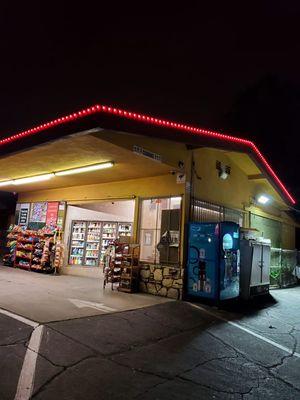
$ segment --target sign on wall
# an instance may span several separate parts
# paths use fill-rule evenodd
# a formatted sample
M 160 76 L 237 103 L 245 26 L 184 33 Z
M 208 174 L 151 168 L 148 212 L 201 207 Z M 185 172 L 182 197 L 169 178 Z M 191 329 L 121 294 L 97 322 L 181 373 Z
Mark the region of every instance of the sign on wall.
M 41 202 L 37 203 L 33 203 L 32 205 L 30 218 L 30 222 L 40 222 L 44 223 L 46 222 L 47 206 L 47 202 Z
M 48 204 L 46 216 L 46 225 L 56 225 L 57 221 L 58 215 L 59 202 L 48 202 Z
M 30 203 L 23 203 L 19 205 L 21 206 L 20 207 L 19 212 L 18 224 L 22 226 L 26 226 L 28 224 L 29 218 Z
M 66 208 L 66 204 L 65 202 L 61 202 L 60 201 L 58 210 L 57 225 L 60 228 L 64 227 L 63 226 L 64 220 Z

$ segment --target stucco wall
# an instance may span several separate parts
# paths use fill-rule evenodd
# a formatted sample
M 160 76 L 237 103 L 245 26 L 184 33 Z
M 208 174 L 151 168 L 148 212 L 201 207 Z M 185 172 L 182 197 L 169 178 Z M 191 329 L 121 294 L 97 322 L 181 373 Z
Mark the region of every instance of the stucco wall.
M 194 178 L 194 193 L 197 198 L 210 202 L 234 208 L 243 209 L 243 204 L 248 203 L 251 193 L 251 186 L 246 174 L 226 156 L 225 152 L 220 151 L 213 149 L 203 148 L 194 151 L 195 172 L 202 178 L 200 179 Z M 225 180 L 220 179 L 216 167 L 216 161 L 219 161 L 231 167 L 231 172 L 228 178 Z
M 257 184 L 252 182 L 239 166 L 227 156 L 226 152 L 210 148 L 193 149 L 195 165 L 195 172 L 193 182 L 193 195 L 199 199 L 239 210 L 251 210 L 250 199 L 257 194 Z M 176 184 L 176 175 L 169 174 L 159 176 L 106 183 L 36 191 L 20 193 L 19 202 L 52 201 L 58 200 L 73 201 L 116 199 L 120 198 L 145 197 L 174 196 L 186 193 L 185 184 Z M 254 213 L 272 218 L 289 225 L 282 225 L 282 245 L 286 248 L 294 248 L 295 244 L 294 222 L 276 206 L 262 207 L 255 207 Z M 175 146 L 170 148 L 170 157 L 169 162 L 175 165 L 176 161 L 185 158 L 187 154 L 182 145 Z M 216 167 L 217 160 L 231 167 L 230 176 L 225 180 L 219 179 Z M 162 147 L 163 156 L 167 152 L 165 140 Z M 129 147 L 136 142 L 136 138 L 132 138 L 130 145 L 125 141 Z M 156 145 L 150 148 L 156 151 L 160 151 L 155 140 Z M 125 140 L 123 136 L 117 138 L 120 142 Z M 186 164 L 187 176 L 190 166 Z M 143 143 L 150 147 L 150 139 L 147 139 L 149 143 Z M 184 226 L 184 218 L 182 218 L 182 229 Z M 247 216 L 244 221 L 247 227 Z M 196 174 L 202 179 L 197 179 Z M 183 203 L 185 207 L 185 197 Z M 138 214 L 135 220 L 137 222 Z

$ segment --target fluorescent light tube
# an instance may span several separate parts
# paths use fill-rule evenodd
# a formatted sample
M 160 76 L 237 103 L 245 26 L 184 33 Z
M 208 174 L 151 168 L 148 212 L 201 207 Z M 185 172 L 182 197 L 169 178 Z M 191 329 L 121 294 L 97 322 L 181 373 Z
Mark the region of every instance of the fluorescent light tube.
M 48 174 L 40 175 L 16 179 L 11 182 L 15 185 L 31 183 L 36 182 L 45 181 L 51 179 L 54 175 L 54 173 L 50 173 Z
M 0 183 L 0 186 L 4 186 L 11 185 L 13 184 L 13 180 L 9 180 L 5 181 L 1 181 Z
M 55 173 L 56 176 L 62 176 L 76 174 L 92 171 L 104 169 L 112 167 L 115 164 L 112 162 L 107 162 L 105 163 L 95 164 L 87 166 L 70 169 L 56 172 Z

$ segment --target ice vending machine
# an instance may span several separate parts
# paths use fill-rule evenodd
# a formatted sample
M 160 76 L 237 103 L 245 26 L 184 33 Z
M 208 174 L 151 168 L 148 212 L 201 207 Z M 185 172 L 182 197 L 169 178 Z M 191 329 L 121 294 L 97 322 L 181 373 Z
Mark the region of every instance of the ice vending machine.
M 233 222 L 207 223 L 195 223 L 189 223 L 188 253 L 187 282 L 187 294 L 190 296 L 215 300 L 223 300 L 235 298 L 239 296 L 239 225 Z

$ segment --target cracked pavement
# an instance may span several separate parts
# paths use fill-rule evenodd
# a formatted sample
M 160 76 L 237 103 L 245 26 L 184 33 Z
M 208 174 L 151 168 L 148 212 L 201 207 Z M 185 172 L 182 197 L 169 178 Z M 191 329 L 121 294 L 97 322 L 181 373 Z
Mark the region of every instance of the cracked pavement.
M 300 297 L 300 287 L 272 292 L 274 301 L 264 303 L 257 301 L 250 306 L 219 310 L 209 307 L 210 311 L 290 349 L 291 354 L 283 350 L 184 302 L 169 302 L 135 310 L 55 322 L 45 323 L 37 361 L 34 388 L 32 398 L 36 400 L 119 399 L 173 399 L 240 399 L 244 400 L 261 399 L 300 399 L 300 358 L 294 355 L 299 353 L 300 325 L 299 303 Z M 27 345 L 33 328 L 0 313 L 0 400 L 13 400 Z

